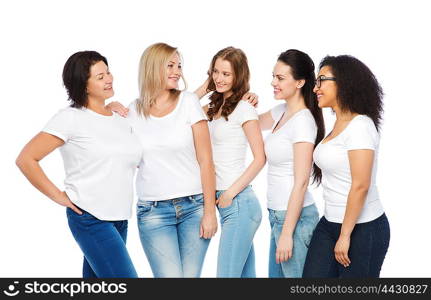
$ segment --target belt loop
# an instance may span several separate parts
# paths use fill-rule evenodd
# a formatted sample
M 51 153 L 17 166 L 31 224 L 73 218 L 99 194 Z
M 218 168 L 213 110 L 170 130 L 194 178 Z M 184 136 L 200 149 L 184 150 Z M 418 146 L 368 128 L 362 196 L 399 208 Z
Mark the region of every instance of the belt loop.
M 154 204 L 152 205 L 155 207 L 157 207 L 158 203 L 158 201 L 153 201 Z

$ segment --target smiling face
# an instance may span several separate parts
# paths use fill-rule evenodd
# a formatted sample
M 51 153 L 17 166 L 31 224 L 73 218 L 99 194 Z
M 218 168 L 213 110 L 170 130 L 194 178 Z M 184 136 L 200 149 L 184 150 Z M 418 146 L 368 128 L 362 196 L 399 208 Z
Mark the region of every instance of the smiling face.
M 168 62 L 166 74 L 166 89 L 170 90 L 173 89 L 178 89 L 179 84 L 178 83 L 182 75 L 182 67 L 179 55 L 176 51 L 169 59 Z
M 228 98 L 232 93 L 232 89 L 234 81 L 234 72 L 230 62 L 221 58 L 217 58 L 214 65 L 212 73 L 212 78 L 214 82 L 216 89 L 217 93 L 221 93 Z
M 113 77 L 109 70 L 108 66 L 101 60 L 90 67 L 90 76 L 87 82 L 87 86 L 86 91 L 87 89 L 88 98 L 99 99 L 106 100 L 114 95 L 113 86 L 112 88 L 113 81 Z
M 278 60 L 274 67 L 273 72 L 273 79 L 271 83 L 274 89 L 274 98 L 278 100 L 286 100 L 291 98 L 300 92 L 301 88 L 304 84 L 304 80 L 295 80 L 292 74 L 292 71 L 290 66 Z
M 338 106 L 337 99 L 337 89 L 336 82 L 332 80 L 322 80 L 319 87 L 315 86 L 313 90 L 317 96 L 318 106 L 321 108 L 326 107 L 330 107 L 333 109 Z M 334 77 L 331 68 L 328 66 L 323 66 L 319 71 L 317 78 L 322 75 L 326 77 Z

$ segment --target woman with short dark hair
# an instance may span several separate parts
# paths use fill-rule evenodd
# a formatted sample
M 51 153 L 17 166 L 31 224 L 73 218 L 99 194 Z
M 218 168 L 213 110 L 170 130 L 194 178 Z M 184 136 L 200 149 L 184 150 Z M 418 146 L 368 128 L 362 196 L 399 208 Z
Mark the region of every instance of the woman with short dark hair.
M 336 121 L 334 127 L 327 137 L 319 143 L 314 152 L 314 161 L 322 171 L 323 197 L 325 201 L 325 212 L 314 232 L 307 255 L 303 277 L 378 277 L 389 245 L 390 233 L 389 224 L 378 195 L 376 180 L 377 160 L 379 144 L 379 128 L 383 107 L 382 102 L 383 92 L 376 78 L 367 66 L 351 55 L 326 56 L 320 64 L 320 69 L 314 89 L 320 107 L 330 107 L 336 113 Z
M 105 100 L 113 96 L 113 77 L 109 70 L 107 59 L 95 51 L 82 51 L 74 54 L 67 60 L 63 72 L 63 81 L 72 105 L 55 114 L 42 131 L 38 134 L 23 148 L 16 161 L 18 166 L 27 178 L 38 190 L 57 203 L 67 208 L 68 223 L 74 237 L 84 254 L 83 277 L 138 277 L 126 247 L 127 221 L 131 216 L 133 199 L 133 178 L 141 157 L 142 147 L 125 119 L 105 108 Z M 62 191 L 49 180 L 39 165 L 39 161 L 58 147 L 63 157 L 66 174 L 65 183 L 65 191 Z

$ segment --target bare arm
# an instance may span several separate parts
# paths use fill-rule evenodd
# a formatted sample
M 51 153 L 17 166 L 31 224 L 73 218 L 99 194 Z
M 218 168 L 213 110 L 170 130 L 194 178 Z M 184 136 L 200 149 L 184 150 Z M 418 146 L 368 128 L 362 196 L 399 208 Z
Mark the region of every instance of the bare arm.
M 16 160 L 16 164 L 32 185 L 49 198 L 59 204 L 68 207 L 81 214 L 77 207 L 72 203 L 65 193 L 58 189 L 47 177 L 40 166 L 39 161 L 54 150 L 64 144 L 64 141 L 57 137 L 47 133 L 41 132 L 34 137 L 22 150 Z
M 257 175 L 264 166 L 266 161 L 264 149 L 264 145 L 262 136 L 258 121 L 256 120 L 252 120 L 245 122 L 242 126 L 252 151 L 254 159 L 243 173 L 222 195 L 218 200 L 220 207 L 224 207 L 229 206 L 233 198 L 245 188 Z
M 204 197 L 204 215 L 201 224 L 201 237 L 210 238 L 217 232 L 217 221 L 215 213 L 215 173 L 212 155 L 212 151 L 208 126 L 206 121 L 202 120 L 192 125 L 192 128 L 197 158 L 200 168 L 201 179 Z
M 337 261 L 341 264 L 347 267 L 351 262 L 348 256 L 348 252 L 350 245 L 350 236 L 364 205 L 370 184 L 374 158 L 374 150 L 350 150 L 348 153 L 350 167 L 352 182 L 348 197 L 346 210 L 341 229 L 340 235 L 334 250 Z
M 284 224 L 278 243 L 276 254 L 276 262 L 278 263 L 286 261 L 292 257 L 293 253 L 293 234 L 302 210 L 303 206 L 305 192 L 307 191 L 312 165 L 312 156 L 314 148 L 314 144 L 307 142 L 298 142 L 293 145 L 294 155 L 294 184 L 290 194 Z

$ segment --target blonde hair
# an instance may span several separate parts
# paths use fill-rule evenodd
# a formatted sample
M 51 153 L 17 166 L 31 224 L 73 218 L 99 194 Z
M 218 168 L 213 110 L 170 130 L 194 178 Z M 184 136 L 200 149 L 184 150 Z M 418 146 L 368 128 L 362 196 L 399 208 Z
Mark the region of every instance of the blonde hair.
M 140 95 L 137 102 L 136 107 L 138 114 L 148 117 L 151 106 L 154 104 L 157 97 L 166 87 L 166 81 L 167 67 L 169 60 L 174 53 L 177 53 L 181 57 L 176 48 L 164 43 L 157 43 L 148 47 L 143 53 L 140 60 L 138 81 L 139 85 L 139 91 Z M 169 91 L 176 97 L 180 94 L 181 90 L 173 89 Z M 186 90 L 187 86 L 183 76 L 181 75 Z

